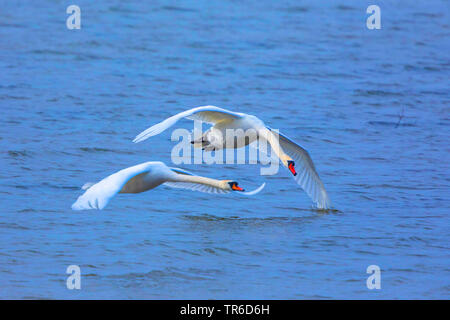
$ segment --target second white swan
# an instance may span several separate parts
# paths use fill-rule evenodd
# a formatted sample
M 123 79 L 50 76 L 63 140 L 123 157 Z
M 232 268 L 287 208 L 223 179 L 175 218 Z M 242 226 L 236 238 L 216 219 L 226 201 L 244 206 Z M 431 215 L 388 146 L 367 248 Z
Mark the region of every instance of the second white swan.
M 121 170 L 105 178 L 97 183 L 87 183 L 82 187 L 85 191 L 72 206 L 72 210 L 103 209 L 114 196 L 118 193 L 140 193 L 157 187 L 162 184 L 170 187 L 187 189 L 209 193 L 227 193 L 233 191 L 239 191 L 239 193 L 246 195 L 253 195 L 261 191 L 265 187 L 265 182 L 257 189 L 250 192 L 246 192 L 240 187 L 236 181 L 230 180 L 219 180 L 198 176 L 179 168 L 169 168 L 164 163 L 157 161 L 140 164 Z

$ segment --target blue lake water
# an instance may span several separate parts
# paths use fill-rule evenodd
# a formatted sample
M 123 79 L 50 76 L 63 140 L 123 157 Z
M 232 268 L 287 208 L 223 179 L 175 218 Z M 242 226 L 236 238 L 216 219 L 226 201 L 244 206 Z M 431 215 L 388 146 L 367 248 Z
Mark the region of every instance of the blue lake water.
M 366 23 L 368 1 L 173 1 L 77 1 L 81 9 L 81 30 L 66 29 L 66 1 L 3 1 L 0 10 L 0 163 L 0 298 L 20 299 L 164 299 L 227 298 L 280 299 L 426 299 L 450 297 L 449 212 L 449 143 L 450 7 L 448 1 L 376 1 L 381 9 L 381 30 L 367 30 Z M 137 145 L 130 141 L 145 128 L 187 108 L 209 104 L 255 115 L 307 148 L 337 210 L 323 213 L 311 209 L 311 201 L 283 168 L 276 176 L 259 176 L 259 165 L 186 165 L 181 167 L 209 177 L 237 180 L 249 190 L 266 181 L 268 186 L 253 198 L 205 194 L 162 187 L 137 195 L 117 195 L 103 211 L 71 211 L 70 206 L 82 192 L 79 187 L 88 181 L 97 181 L 118 170 L 144 161 L 159 160 L 171 165 L 171 130 Z M 79 264 L 82 275 L 81 290 L 66 289 L 66 267 Z M 369 290 L 366 286 L 368 265 L 381 267 L 381 290 Z M 175 126 L 192 130 L 192 122 L 184 119 Z

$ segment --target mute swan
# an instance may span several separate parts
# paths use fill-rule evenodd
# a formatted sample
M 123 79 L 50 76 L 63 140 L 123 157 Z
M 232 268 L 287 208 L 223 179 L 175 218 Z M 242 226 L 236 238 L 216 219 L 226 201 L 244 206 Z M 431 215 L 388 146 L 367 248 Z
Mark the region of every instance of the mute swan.
M 188 189 L 208 193 L 227 193 L 231 191 L 240 191 L 240 193 L 247 195 L 253 195 L 261 191 L 265 187 L 265 182 L 257 189 L 250 192 L 246 192 L 240 187 L 236 181 L 228 180 L 218 180 L 205 177 L 197 176 L 187 171 L 177 168 L 170 168 L 161 162 L 157 161 L 155 162 L 148 162 L 133 166 L 119 171 L 105 178 L 97 183 L 87 183 L 82 187 L 85 191 L 72 206 L 72 210 L 99 209 L 103 209 L 114 196 L 118 193 L 140 193 L 154 188 L 162 184 L 172 187 Z
M 149 128 L 137 135 L 133 142 L 138 143 L 162 132 L 173 125 L 179 120 L 183 118 L 194 120 L 200 120 L 214 125 L 207 130 L 199 140 L 192 141 L 195 147 L 200 146 L 207 151 L 229 147 L 238 148 L 242 147 L 256 140 L 256 136 L 249 136 L 248 139 L 237 139 L 241 144 L 235 142 L 234 137 L 231 143 L 226 134 L 226 129 L 242 129 L 244 131 L 251 129 L 255 130 L 258 137 L 264 139 L 270 144 L 273 151 L 281 161 L 284 166 L 291 172 L 295 180 L 308 195 L 319 209 L 329 209 L 331 206 L 331 202 L 323 184 L 319 177 L 312 160 L 310 156 L 306 150 L 282 134 L 274 131 L 265 125 L 263 121 L 254 116 L 243 113 L 234 112 L 214 106 L 202 106 L 179 113 Z M 298 167 L 298 174 L 296 170 L 296 164 Z

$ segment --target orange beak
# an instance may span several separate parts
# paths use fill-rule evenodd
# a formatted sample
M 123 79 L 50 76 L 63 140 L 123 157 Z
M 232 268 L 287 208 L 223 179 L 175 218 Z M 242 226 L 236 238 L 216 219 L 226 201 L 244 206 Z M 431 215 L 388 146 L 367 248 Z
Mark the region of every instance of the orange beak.
M 244 191 L 244 189 L 236 185 L 233 185 L 232 188 L 232 190 L 239 191 Z
M 289 162 L 289 163 L 288 167 L 291 172 L 295 177 L 297 174 L 295 170 L 294 164 L 293 162 Z

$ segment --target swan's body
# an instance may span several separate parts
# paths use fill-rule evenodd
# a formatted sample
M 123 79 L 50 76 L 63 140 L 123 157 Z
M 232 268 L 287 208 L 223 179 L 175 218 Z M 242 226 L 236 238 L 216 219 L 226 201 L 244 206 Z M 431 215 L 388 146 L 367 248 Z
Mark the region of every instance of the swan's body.
M 72 210 L 99 209 L 103 209 L 114 196 L 118 193 L 140 193 L 157 187 L 162 184 L 172 187 L 188 189 L 208 193 L 227 193 L 231 191 L 243 191 L 234 180 L 218 180 L 194 175 L 187 171 L 180 169 L 167 167 L 164 163 L 156 161 L 157 162 L 147 162 L 121 170 L 105 178 L 97 183 L 87 183 L 83 187 L 86 191 L 77 200 L 72 206 Z M 264 184 L 257 189 L 251 192 L 241 192 L 246 195 L 252 195 L 261 191 L 265 184 Z
M 310 197 L 319 209 L 327 209 L 331 207 L 331 202 L 311 158 L 306 150 L 285 136 L 280 133 L 275 132 L 265 125 L 264 122 L 255 116 L 231 111 L 213 106 L 205 106 L 191 109 L 175 115 L 147 129 L 138 135 L 132 142 L 138 143 L 162 132 L 173 125 L 182 118 L 187 118 L 193 120 L 200 120 L 214 125 L 206 131 L 200 139 L 192 141 L 195 147 L 201 147 L 207 151 L 215 150 L 225 148 L 239 148 L 253 142 L 258 138 L 265 139 L 270 145 L 273 151 L 277 156 L 285 167 L 289 169 L 294 176 L 295 180 Z M 257 135 L 251 136 L 247 136 L 247 139 L 242 139 L 237 135 L 237 139 L 231 137 L 233 141 L 227 141 L 231 136 L 226 134 L 228 129 L 241 129 L 242 137 L 245 135 L 245 131 L 252 128 Z M 294 169 L 296 164 L 298 167 L 298 172 Z

